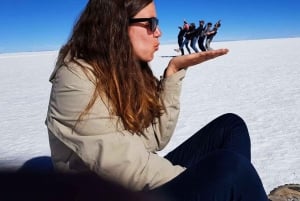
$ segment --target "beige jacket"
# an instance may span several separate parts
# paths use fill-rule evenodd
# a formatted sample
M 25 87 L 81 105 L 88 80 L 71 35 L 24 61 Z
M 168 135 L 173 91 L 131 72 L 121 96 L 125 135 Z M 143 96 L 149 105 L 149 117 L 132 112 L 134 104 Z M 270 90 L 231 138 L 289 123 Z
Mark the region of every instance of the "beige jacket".
M 185 75 L 185 70 L 180 71 L 170 77 L 163 79 L 164 90 L 161 95 L 162 100 L 166 108 L 166 112 L 158 119 L 156 123 L 146 129 L 143 136 L 134 135 L 125 130 L 116 116 L 110 116 L 107 101 L 99 98 L 83 121 L 72 130 L 80 113 L 84 110 L 94 91 L 95 87 L 92 77 L 86 76 L 78 65 L 65 58 L 66 66 L 57 66 L 51 76 L 52 88 L 46 122 L 48 129 L 52 160 L 56 169 L 62 171 L 86 171 L 91 170 L 103 177 L 134 190 L 152 189 L 161 185 L 167 182 L 175 177 L 186 169 L 180 166 L 174 165 L 164 158 L 159 156 L 155 152 L 164 148 L 169 141 L 174 131 L 177 121 L 179 113 L 179 98 L 181 90 L 181 82 Z M 76 60 L 87 67 L 91 67 L 82 60 Z

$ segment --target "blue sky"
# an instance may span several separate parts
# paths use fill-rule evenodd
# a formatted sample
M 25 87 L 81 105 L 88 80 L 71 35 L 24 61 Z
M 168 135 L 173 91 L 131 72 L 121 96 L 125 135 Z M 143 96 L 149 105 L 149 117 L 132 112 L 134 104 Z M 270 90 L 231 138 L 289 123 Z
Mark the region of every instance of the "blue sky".
M 287 37 L 300 37 L 300 0 L 208 0 L 204 1 L 200 0 L 156 0 L 157 13 L 160 20 L 160 27 L 163 33 L 161 39 L 161 43 L 176 43 L 177 38 L 178 26 L 182 25 L 184 19 L 197 24 L 200 19 L 213 22 L 222 19 L 222 25 L 215 39 L 220 41 L 225 40 L 240 40 L 270 38 Z M 57 50 L 69 37 L 74 22 L 85 5 L 88 0 L 1 0 L 0 5 L 0 53 L 7 52 L 30 51 Z

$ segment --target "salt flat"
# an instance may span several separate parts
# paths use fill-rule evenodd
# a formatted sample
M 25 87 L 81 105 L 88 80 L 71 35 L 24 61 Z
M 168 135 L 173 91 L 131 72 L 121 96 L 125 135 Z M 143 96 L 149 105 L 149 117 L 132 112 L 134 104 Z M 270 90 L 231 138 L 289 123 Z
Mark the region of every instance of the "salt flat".
M 224 113 L 235 113 L 241 116 L 247 123 L 252 141 L 252 161 L 261 177 L 267 191 L 278 185 L 285 183 L 300 183 L 300 62 L 299 50 L 300 46 L 300 38 L 286 38 L 280 39 L 216 42 L 211 43 L 213 48 L 227 48 L 231 51 L 227 55 L 199 65 L 189 69 L 185 78 L 181 98 L 181 111 L 178 124 L 173 138 L 165 150 L 158 154 L 164 155 L 214 118 Z M 0 168 L 13 167 L 19 167 L 25 161 L 35 156 L 50 155 L 46 128 L 44 124 L 51 86 L 48 80 L 56 59 L 57 51 L 35 52 L 0 54 Z M 171 57 L 179 54 L 173 50 L 178 47 L 175 43 L 168 45 L 161 45 L 160 50 L 156 53 L 156 57 L 151 63 L 154 72 L 157 76 L 161 75 Z

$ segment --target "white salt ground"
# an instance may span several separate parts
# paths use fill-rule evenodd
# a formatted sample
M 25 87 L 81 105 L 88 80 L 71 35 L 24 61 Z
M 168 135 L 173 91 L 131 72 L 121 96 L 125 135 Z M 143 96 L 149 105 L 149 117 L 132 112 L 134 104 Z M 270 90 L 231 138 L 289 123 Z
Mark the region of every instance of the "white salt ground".
M 241 116 L 247 123 L 252 142 L 252 160 L 262 180 L 267 192 L 279 185 L 286 183 L 300 183 L 300 58 L 299 54 L 300 44 L 300 38 L 287 38 L 281 39 L 217 42 L 212 43 L 212 48 L 227 48 L 231 51 L 227 55 L 199 65 L 189 69 L 184 80 L 181 98 L 181 111 L 178 124 L 175 133 L 168 146 L 159 154 L 163 155 L 174 148 L 214 118 L 224 113 L 235 113 Z M 0 54 L 0 168 L 18 167 L 27 160 L 35 156 L 50 155 L 46 128 L 44 124 L 51 86 L 48 80 L 56 59 L 57 51 L 37 52 Z M 155 74 L 160 77 L 171 56 L 179 55 L 173 50 L 178 47 L 175 43 L 170 45 L 162 45 L 151 65 Z

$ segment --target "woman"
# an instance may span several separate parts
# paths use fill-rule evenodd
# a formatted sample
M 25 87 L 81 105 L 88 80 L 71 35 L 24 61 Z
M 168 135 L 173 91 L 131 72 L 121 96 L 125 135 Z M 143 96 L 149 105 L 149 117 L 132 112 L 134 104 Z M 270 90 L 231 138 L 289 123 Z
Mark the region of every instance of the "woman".
M 215 120 L 165 157 L 158 156 L 155 152 L 164 148 L 169 141 L 175 128 L 179 112 L 179 99 L 181 88 L 181 83 L 188 67 L 228 53 L 227 48 L 172 58 L 165 70 L 162 81 L 155 78 L 148 64 L 153 58 L 155 52 L 159 47 L 159 38 L 162 34 L 159 28 L 154 2 L 150 0 L 90 0 L 75 26 L 69 40 L 61 50 L 55 69 L 50 79 L 53 84 L 50 99 L 46 123 L 48 130 L 52 158 L 55 168 L 59 171 L 75 172 L 92 171 L 102 177 L 136 191 L 142 190 L 180 200 L 193 200 L 197 198 L 205 200 L 249 200 L 263 201 L 267 200 L 261 182 L 250 162 L 250 146 L 246 126 L 238 116 L 231 114 L 225 115 Z

